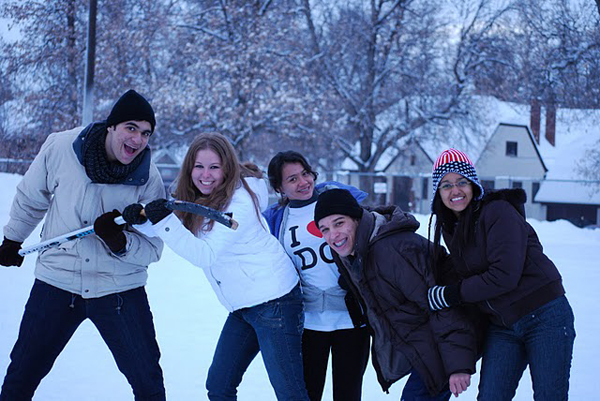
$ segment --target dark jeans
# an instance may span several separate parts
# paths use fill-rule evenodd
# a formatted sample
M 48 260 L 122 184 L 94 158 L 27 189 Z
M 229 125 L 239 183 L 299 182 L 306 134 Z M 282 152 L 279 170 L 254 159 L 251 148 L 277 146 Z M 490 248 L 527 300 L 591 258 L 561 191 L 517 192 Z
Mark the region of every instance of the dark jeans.
M 435 396 L 431 396 L 425 384 L 420 377 L 417 372 L 413 369 L 403 389 L 401 397 L 401 401 L 447 401 L 450 399 L 451 393 L 448 389 L 444 390 L 439 394 Z
M 330 351 L 332 356 L 333 400 L 338 401 L 360 401 L 361 397 L 363 376 L 369 359 L 369 331 L 365 328 L 338 330 L 330 332 L 313 331 L 305 329 L 302 342 L 304 373 L 307 390 L 311 401 L 320 401 L 323 393 Z
M 88 318 L 93 322 L 113 355 L 119 369 L 126 377 L 132 388 L 136 400 L 165 400 L 162 371 L 159 365 L 160 352 L 156 340 L 152 316 L 144 287 L 93 299 L 85 299 L 47 284 L 37 279 L 34 284 L 23 316 L 17 341 L 10 355 L 11 359 L 0 395 L 0 400 L 5 401 L 31 400 L 40 382 L 49 372 L 53 364 L 81 323 Z
M 236 400 L 238 387 L 246 370 L 259 351 L 262 353 L 264 364 L 278 400 L 293 401 L 291 400 L 308 401 L 308 396 L 305 387 L 302 366 L 301 342 L 304 319 L 302 296 L 298 285 L 290 293 L 277 299 L 255 306 L 238 310 L 229 314 L 222 330 L 208 375 L 206 384 L 209 400 Z
M 510 328 L 490 325 L 482 361 L 478 399 L 484 401 L 503 401 L 512 399 L 524 370 L 529 364 L 535 400 L 551 401 L 568 399 L 569 380 L 574 340 L 575 336 L 573 312 L 566 298 L 561 296 L 520 319 Z

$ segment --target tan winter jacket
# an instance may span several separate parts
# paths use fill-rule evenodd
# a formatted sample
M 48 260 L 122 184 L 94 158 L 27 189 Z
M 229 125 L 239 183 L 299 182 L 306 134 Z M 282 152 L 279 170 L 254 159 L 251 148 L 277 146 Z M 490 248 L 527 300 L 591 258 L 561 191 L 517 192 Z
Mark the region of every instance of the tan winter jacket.
M 139 168 L 149 168 L 149 176 L 145 185 L 94 184 L 88 177 L 74 150 L 73 144 L 80 133 L 84 136 L 93 124 L 82 131 L 82 127 L 63 132 L 50 134 L 17 188 L 10 214 L 10 219 L 4 230 L 4 235 L 11 240 L 22 241 L 26 239 L 45 216 L 41 241 L 91 225 L 99 215 L 114 209 L 121 211 L 128 205 L 135 202 L 147 203 L 157 198 L 165 197 L 165 189 L 157 168 L 153 163 L 142 163 Z M 146 285 L 148 264 L 159 260 L 163 245 L 160 239 L 147 237 L 136 231 L 126 231 L 127 240 L 126 251 L 121 257 L 114 255 L 99 237 L 91 235 L 39 252 L 35 272 L 36 278 L 61 289 L 80 295 L 85 298 L 95 298 L 139 287 Z

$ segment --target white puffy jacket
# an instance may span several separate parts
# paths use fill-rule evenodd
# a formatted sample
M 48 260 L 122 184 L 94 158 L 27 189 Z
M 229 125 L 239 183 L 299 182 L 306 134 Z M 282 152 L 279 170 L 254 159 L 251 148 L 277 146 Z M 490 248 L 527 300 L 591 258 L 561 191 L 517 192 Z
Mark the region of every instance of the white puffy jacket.
M 261 214 L 257 215 L 251 196 L 240 183 L 239 188 L 235 191 L 231 201 L 224 211 L 233 213 L 233 218 L 240 224 L 236 231 L 216 222 L 211 231 L 194 236 L 173 213 L 154 225 L 148 223 L 136 227 L 148 235 L 157 235 L 178 254 L 193 264 L 202 268 L 220 301 L 230 312 L 241 308 L 254 306 L 280 297 L 290 292 L 299 283 L 299 278 L 290 259 L 277 239 L 269 232 L 267 224 Z M 259 198 L 261 210 L 266 208 L 268 201 L 268 194 L 265 180 L 254 178 L 245 178 L 249 185 Z

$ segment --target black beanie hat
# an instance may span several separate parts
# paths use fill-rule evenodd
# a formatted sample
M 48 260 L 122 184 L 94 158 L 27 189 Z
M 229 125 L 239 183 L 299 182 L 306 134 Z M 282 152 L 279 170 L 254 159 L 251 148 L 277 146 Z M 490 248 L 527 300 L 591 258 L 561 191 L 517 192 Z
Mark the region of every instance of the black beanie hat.
M 336 214 L 344 215 L 355 218 L 362 218 L 363 210 L 356 200 L 348 190 L 336 188 L 324 191 L 319 196 L 315 206 L 314 219 L 316 225 L 318 226 L 320 220 L 325 217 Z
M 154 111 L 153 111 L 152 107 L 146 99 L 134 90 L 131 89 L 121 96 L 114 105 L 106 121 L 108 127 L 110 127 L 126 121 L 146 121 L 150 123 L 152 132 L 153 132 L 156 124 Z

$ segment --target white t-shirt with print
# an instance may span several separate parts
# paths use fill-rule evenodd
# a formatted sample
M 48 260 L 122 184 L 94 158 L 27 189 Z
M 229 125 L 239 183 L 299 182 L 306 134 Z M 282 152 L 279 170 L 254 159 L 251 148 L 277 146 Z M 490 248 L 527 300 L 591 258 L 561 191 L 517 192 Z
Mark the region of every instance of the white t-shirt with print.
M 283 241 L 284 248 L 292 260 L 303 281 L 323 290 L 339 286 L 338 281 L 340 275 L 332 257 L 331 250 L 323 238 L 313 220 L 316 201 L 303 207 L 297 208 L 290 207 L 286 227 L 282 227 Z M 330 331 L 353 328 L 353 323 L 347 310 L 328 310 L 321 312 L 305 312 L 305 328 L 317 331 Z

